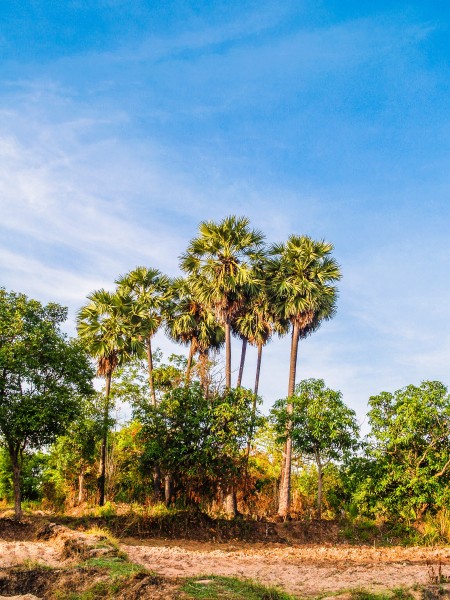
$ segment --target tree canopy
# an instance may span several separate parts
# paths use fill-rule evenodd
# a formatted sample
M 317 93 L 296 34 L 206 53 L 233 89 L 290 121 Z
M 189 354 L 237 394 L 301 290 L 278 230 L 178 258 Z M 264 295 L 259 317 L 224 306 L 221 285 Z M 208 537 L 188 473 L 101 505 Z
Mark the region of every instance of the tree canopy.
M 92 393 L 93 372 L 86 354 L 78 342 L 68 339 L 59 327 L 67 318 L 67 309 L 55 303 L 44 305 L 21 294 L 9 292 L 2 288 L 0 292 L 0 442 L 8 449 L 14 472 L 15 504 L 16 516 L 21 516 L 20 495 L 20 474 L 24 450 L 28 448 L 38 448 L 51 443 L 78 414 L 80 397 Z

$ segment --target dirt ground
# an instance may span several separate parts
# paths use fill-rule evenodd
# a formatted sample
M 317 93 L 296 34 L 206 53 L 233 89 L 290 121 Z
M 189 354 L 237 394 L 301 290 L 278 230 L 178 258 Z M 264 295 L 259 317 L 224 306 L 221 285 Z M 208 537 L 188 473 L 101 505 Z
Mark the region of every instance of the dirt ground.
M 123 547 L 132 561 L 143 565 L 162 575 L 173 577 L 184 577 L 210 574 L 254 579 L 267 585 L 276 585 L 295 595 L 303 596 L 316 596 L 324 594 L 339 593 L 349 589 L 362 588 L 379 591 L 401 587 L 410 588 L 416 585 L 427 585 L 441 572 L 442 577 L 450 576 L 450 548 L 431 549 L 427 548 L 379 548 L 342 546 L 330 547 L 315 545 L 296 547 L 241 543 L 219 547 L 215 545 L 193 542 L 180 544 L 157 541 L 141 543 L 137 540 L 125 540 Z
M 276 585 L 299 597 L 339 594 L 357 588 L 380 591 L 402 587 L 411 589 L 416 585 L 430 585 L 436 577 L 450 578 L 450 548 L 426 548 L 380 547 L 321 544 L 302 544 L 292 545 L 256 542 L 215 543 L 183 540 L 173 540 L 126 538 L 121 545 L 131 561 L 142 565 L 157 574 L 171 579 L 205 575 L 219 575 L 253 579 L 267 585 Z M 37 537 L 34 526 L 23 527 L 15 531 L 13 523 L 10 527 L 0 527 L 0 571 L 26 562 L 56 567 L 69 564 L 72 559 L 62 552 L 61 539 L 71 535 L 84 538 L 85 534 L 74 532 Z

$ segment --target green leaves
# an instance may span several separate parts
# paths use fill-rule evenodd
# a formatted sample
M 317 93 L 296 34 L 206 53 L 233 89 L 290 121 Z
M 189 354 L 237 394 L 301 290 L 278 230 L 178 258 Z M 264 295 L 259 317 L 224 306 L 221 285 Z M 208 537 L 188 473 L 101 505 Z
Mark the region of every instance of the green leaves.
M 342 400 L 342 394 L 326 387 L 323 380 L 309 379 L 300 382 L 296 387 L 294 396 L 276 402 L 271 414 L 280 438 L 283 442 L 288 432 L 292 439 L 294 449 L 303 455 L 325 464 L 331 460 L 341 461 L 345 455 L 357 448 L 358 444 L 358 427 L 354 411 L 347 407 Z M 288 412 L 287 408 L 288 402 L 292 405 L 292 413 Z
M 418 515 L 429 507 L 443 506 L 449 500 L 450 468 L 450 397 L 445 386 L 438 381 L 425 381 L 419 386 L 410 385 L 393 393 L 384 392 L 370 398 L 369 420 L 371 427 L 369 454 L 374 464 L 373 486 L 377 489 L 377 504 L 379 508 L 398 514 Z M 369 485 L 367 493 L 372 493 Z
M 264 237 L 262 233 L 249 228 L 249 219 L 230 216 L 217 223 L 209 221 L 201 223 L 199 227 L 199 236 L 191 241 L 186 252 L 181 257 L 180 265 L 182 270 L 195 277 L 194 281 L 195 291 L 199 301 L 215 310 L 217 317 L 222 323 L 235 312 L 241 300 L 245 286 L 252 286 L 256 284 L 252 268 L 252 264 L 257 260 L 261 260 L 264 254 Z
M 270 282 L 269 292 L 271 301 L 280 317 L 298 323 L 301 337 L 305 337 L 319 326 L 322 320 L 331 318 L 336 311 L 337 289 L 334 283 L 341 278 L 340 268 L 335 259 L 330 256 L 333 249 L 332 244 L 322 241 L 316 241 L 307 236 L 299 236 L 291 235 L 285 244 L 274 244 L 269 250 L 269 257 L 264 268 Z
M 91 381 L 93 374 L 86 355 L 78 343 L 68 340 L 58 327 L 67 315 L 66 309 L 55 304 L 45 306 L 20 294 L 0 289 L 0 435 L 6 444 L 38 447 L 51 441 L 77 413 L 78 396 L 92 393 Z
M 79 310 L 77 317 L 77 327 L 79 336 L 90 355 L 97 359 L 98 369 L 98 374 L 104 376 L 112 373 L 117 366 L 124 363 L 134 355 L 143 353 L 143 346 L 141 332 L 140 307 L 134 303 L 132 297 L 128 294 L 118 292 L 114 293 L 102 289 L 92 292 L 88 297 L 89 302 Z
M 239 474 L 244 457 L 241 451 L 246 441 L 251 426 L 253 393 L 244 389 L 228 389 L 224 394 L 216 395 L 208 399 L 198 384 L 194 384 L 188 387 L 177 388 L 167 393 L 157 407 L 143 406 L 134 413 L 142 423 L 141 440 L 145 450 L 144 463 L 148 467 L 158 465 L 164 472 L 169 473 L 182 485 L 185 495 L 196 498 L 200 492 L 205 497 L 213 497 L 221 484 L 225 489 Z

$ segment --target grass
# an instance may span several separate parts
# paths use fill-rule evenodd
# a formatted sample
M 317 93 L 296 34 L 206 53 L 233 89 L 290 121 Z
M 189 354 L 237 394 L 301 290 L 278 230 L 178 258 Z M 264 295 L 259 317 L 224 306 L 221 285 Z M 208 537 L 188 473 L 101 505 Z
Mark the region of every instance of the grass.
M 15 567 L 18 570 L 22 570 L 33 571 L 37 570 L 44 571 L 53 571 L 54 567 L 48 565 L 39 561 L 40 560 L 25 559 Z
M 414 596 L 409 592 L 401 588 L 397 588 L 390 592 L 382 593 L 377 593 L 371 592 L 364 590 L 352 590 L 351 595 L 352 600 L 414 600 Z
M 85 532 L 89 535 L 95 536 L 101 539 L 105 543 L 101 543 L 97 546 L 102 547 L 108 545 L 112 547 L 118 551 L 119 549 L 119 541 L 108 529 L 95 526 Z
M 95 557 L 87 560 L 80 564 L 80 567 L 88 567 L 106 570 L 110 579 L 114 581 L 120 579 L 132 577 L 137 573 L 143 573 L 147 572 L 145 568 L 132 562 L 129 562 L 121 557 Z
M 294 600 L 294 597 L 276 588 L 270 588 L 256 582 L 244 581 L 232 577 L 212 576 L 189 578 L 182 587 L 182 591 L 190 598 L 197 600 Z
M 85 590 L 80 592 L 55 592 L 54 597 L 59 600 L 95 600 L 98 598 L 114 598 L 116 594 L 122 590 L 137 574 L 145 574 L 152 576 L 144 567 L 130 562 L 122 557 L 119 556 L 115 557 L 98 557 L 89 559 L 77 566 L 82 569 L 94 569 L 103 571 L 108 580 L 97 581 L 92 586 Z M 155 575 L 155 579 L 160 579 Z

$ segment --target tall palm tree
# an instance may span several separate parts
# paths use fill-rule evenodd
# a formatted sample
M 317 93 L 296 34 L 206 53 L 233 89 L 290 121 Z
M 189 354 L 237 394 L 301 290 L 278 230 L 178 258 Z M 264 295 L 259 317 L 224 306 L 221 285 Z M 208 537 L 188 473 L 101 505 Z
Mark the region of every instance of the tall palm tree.
M 254 423 L 256 412 L 256 405 L 259 385 L 263 347 L 269 342 L 273 334 L 276 333 L 281 336 L 287 333 L 289 326 L 289 321 L 280 317 L 269 300 L 267 293 L 267 287 L 261 287 L 258 293 L 254 295 L 242 311 L 237 316 L 234 323 L 234 328 L 242 338 L 248 340 L 248 343 L 257 348 L 257 361 L 254 388 L 254 399 L 252 409 L 252 423 Z M 247 457 L 249 453 L 253 434 L 253 425 L 252 425 L 247 447 Z
M 206 390 L 206 364 L 210 349 L 218 350 L 223 346 L 225 335 L 223 327 L 218 323 L 213 312 L 200 303 L 195 294 L 195 287 L 192 279 L 179 277 L 172 282 L 172 298 L 171 307 L 166 320 L 166 332 L 170 338 L 179 343 L 190 346 L 186 374 L 186 384 L 189 383 L 193 357 L 198 353 L 200 357 L 200 371 L 202 386 Z
M 157 403 L 153 379 L 153 358 L 151 341 L 154 335 L 161 325 L 170 282 L 168 277 L 162 274 L 159 270 L 140 266 L 131 271 L 125 275 L 120 277 L 116 281 L 120 290 L 130 295 L 136 307 L 136 313 L 140 315 L 140 330 L 144 345 L 147 358 L 148 372 L 148 378 L 151 400 L 154 407 Z
M 181 257 L 181 269 L 191 275 L 195 283 L 195 291 L 200 302 L 214 311 L 217 319 L 225 329 L 226 361 L 225 376 L 226 386 L 231 388 L 231 324 L 234 316 L 242 302 L 245 290 L 253 287 L 258 283 L 254 280 L 251 262 L 262 255 L 264 235 L 249 228 L 249 219 L 230 216 L 217 223 L 210 221 L 201 223 L 199 227 L 199 236 L 191 241 L 186 252 Z
M 243 298 L 238 310 L 235 314 L 231 326 L 232 334 L 241 340 L 241 354 L 236 387 L 241 387 L 246 356 L 247 348 L 249 340 L 245 333 L 241 329 L 238 322 L 245 315 L 252 310 L 252 302 L 254 298 L 260 291 L 263 282 L 262 278 L 258 281 L 259 277 L 255 277 L 255 272 L 252 277 L 259 283 L 254 289 L 248 290 L 248 288 L 244 294 Z
M 316 241 L 307 236 L 291 235 L 286 243 L 273 245 L 269 251 L 269 257 L 266 267 L 266 272 L 270 285 L 269 293 L 273 304 L 280 317 L 289 321 L 292 329 L 288 398 L 294 394 L 299 339 L 305 337 L 317 329 L 323 321 L 332 318 L 336 312 L 337 289 L 334 283 L 341 279 L 341 272 L 338 264 L 331 255 L 333 245 L 324 241 Z M 292 443 L 288 427 L 279 498 L 279 516 L 286 517 L 289 512 L 291 476 Z M 288 402 L 287 411 L 292 413 L 292 404 Z
M 105 499 L 106 465 L 106 454 L 109 423 L 110 399 L 111 380 L 115 369 L 133 356 L 139 354 L 143 350 L 138 331 L 139 320 L 136 316 L 131 296 L 119 293 L 111 293 L 102 289 L 88 295 L 88 303 L 79 310 L 77 316 L 77 325 L 78 335 L 85 345 L 88 352 L 96 359 L 98 376 L 105 378 L 105 405 L 103 419 L 103 425 L 100 468 L 100 476 L 98 481 L 100 496 L 99 505 L 103 506 Z

